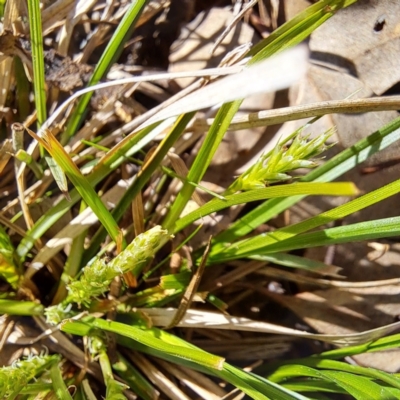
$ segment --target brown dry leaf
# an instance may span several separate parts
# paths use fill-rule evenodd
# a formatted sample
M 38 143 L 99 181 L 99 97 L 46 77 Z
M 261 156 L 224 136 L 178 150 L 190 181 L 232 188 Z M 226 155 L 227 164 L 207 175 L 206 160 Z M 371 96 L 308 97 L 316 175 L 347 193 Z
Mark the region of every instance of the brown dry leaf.
M 0 152 L 0 174 L 4 169 L 8 162 L 11 157 L 12 151 L 12 143 L 11 139 L 6 139 L 1 143 Z
M 341 10 L 314 32 L 311 36 L 310 44 L 312 64 L 305 80 L 299 85 L 290 90 L 290 105 L 306 104 L 321 101 L 351 98 L 365 98 L 380 95 L 400 81 L 400 65 L 397 61 L 400 43 L 400 23 L 397 17 L 400 11 L 400 3 L 392 0 L 360 0 L 350 8 Z M 338 114 L 323 117 L 309 129 L 316 135 L 334 124 L 337 128 L 337 133 L 342 147 L 348 147 L 399 115 L 396 111 L 386 111 L 355 114 L 350 115 Z M 394 158 L 398 153 L 398 144 L 373 157 L 367 162 L 374 163 L 378 160 Z M 277 137 L 284 137 L 306 122 L 305 120 L 289 122 L 278 132 Z M 290 12 L 291 2 L 285 3 Z
M 60 55 L 53 50 L 51 50 L 45 53 L 46 81 L 56 87 L 63 91 L 68 92 L 83 86 L 88 82 L 93 70 L 93 68 L 85 64 L 78 64 L 74 62 L 68 57 L 64 57 Z
M 312 36 L 310 44 L 311 49 L 319 55 L 318 59 L 347 69 L 349 73 L 356 76 L 377 95 L 382 94 L 400 81 L 400 67 L 398 54 L 400 49 L 400 3 L 396 0 L 360 0 L 351 7 L 342 10 L 336 15 L 321 26 Z

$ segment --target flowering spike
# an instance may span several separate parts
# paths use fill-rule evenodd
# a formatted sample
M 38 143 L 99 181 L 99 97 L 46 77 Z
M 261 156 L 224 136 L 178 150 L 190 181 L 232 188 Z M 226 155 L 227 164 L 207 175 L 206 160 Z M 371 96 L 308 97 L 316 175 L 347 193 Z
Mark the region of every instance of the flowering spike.
M 238 178 L 228 190 L 229 194 L 238 191 L 245 191 L 264 187 L 269 184 L 290 179 L 292 177 L 287 173 L 299 168 L 315 168 L 318 164 L 310 159 L 318 155 L 332 146 L 326 146 L 325 143 L 332 134 L 332 129 L 309 141 L 309 135 L 305 136 L 297 135 L 293 140 L 289 148 L 284 147 L 283 144 L 279 144 L 268 154 L 263 154 L 258 161 Z
M 104 260 L 100 259 L 95 260 L 92 264 L 84 268 L 79 279 L 71 282 L 67 287 L 69 293 L 65 301 L 60 304 L 50 307 L 45 310 L 48 323 L 56 324 L 70 316 L 71 303 L 76 303 L 80 305 L 89 306 L 93 297 L 98 297 L 107 291 L 113 279 L 119 275 L 123 274 L 130 271 L 137 277 L 145 264 L 165 242 L 165 240 L 171 237 L 168 232 L 159 226 L 156 226 L 151 229 L 137 236 L 120 254 L 107 264 Z
M 107 264 L 102 260 L 97 260 L 92 264 L 84 268 L 79 280 L 71 282 L 68 288 L 69 294 L 65 302 L 69 303 L 88 304 L 92 297 L 96 297 L 107 291 L 113 279 L 117 276 L 132 270 L 136 276 L 144 263 L 153 256 L 160 246 L 164 243 L 164 239 L 169 237 L 168 232 L 159 226 L 155 227 L 137 236 L 117 257 Z

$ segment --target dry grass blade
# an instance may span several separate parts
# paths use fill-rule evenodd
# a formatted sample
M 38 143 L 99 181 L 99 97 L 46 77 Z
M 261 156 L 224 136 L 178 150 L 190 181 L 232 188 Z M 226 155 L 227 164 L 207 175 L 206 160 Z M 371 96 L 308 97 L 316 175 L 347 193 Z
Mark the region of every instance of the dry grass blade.
M 286 107 L 274 110 L 267 110 L 236 117 L 233 119 L 229 129 L 232 130 L 238 130 L 280 124 L 289 121 L 322 116 L 328 114 L 340 113 L 349 114 L 353 114 L 367 112 L 395 110 L 399 110 L 400 96 L 388 96 L 386 97 L 359 99 L 355 99 L 335 100 L 296 106 L 290 107 Z M 200 129 L 206 129 L 211 126 L 213 119 L 208 119 L 206 124 L 200 120 L 194 122 L 194 127 Z
M 355 282 L 344 281 L 312 278 L 307 276 L 304 276 L 287 271 L 278 269 L 276 268 L 268 267 L 257 270 L 256 273 L 262 275 L 277 279 L 281 279 L 288 280 L 294 282 L 310 284 L 317 286 L 326 287 L 333 287 L 346 289 L 357 288 L 367 288 L 384 286 L 389 285 L 400 285 L 400 278 L 386 279 L 373 281 Z
M 233 76 L 224 78 L 217 82 L 211 84 L 191 94 L 167 107 L 151 118 L 145 123 L 141 125 L 141 129 L 156 122 L 178 115 L 220 104 L 226 103 L 247 97 L 254 94 L 283 89 L 291 85 L 305 75 L 307 67 L 307 50 L 303 47 L 293 48 L 274 57 L 258 63 Z
M 57 0 L 43 10 L 42 15 L 43 28 L 42 28 L 45 35 L 51 31 L 51 30 L 60 25 L 62 20 L 68 15 L 68 13 L 72 11 L 75 5 L 75 0 Z
M 206 400 L 217 400 L 227 394 L 214 382 L 212 380 L 197 372 L 189 369 L 183 369 L 183 368 L 166 362 L 162 360 L 157 360 L 157 364 L 158 364 L 165 370 L 174 375 L 175 378 L 180 381 L 183 385 L 188 387 L 196 393 L 197 395 Z
M 21 210 L 22 210 L 27 229 L 31 229 L 34 223 L 27 204 L 24 193 L 25 191 L 25 186 L 24 169 L 21 169 L 21 162 L 15 157 L 15 172 L 17 184 L 18 194 Z M 13 146 L 13 150 L 14 154 L 23 149 L 23 141 L 24 129 L 23 125 L 15 122 L 12 126 Z M 19 171 L 23 171 L 20 175 Z
M 87 93 L 114 86 L 149 81 L 149 82 L 167 79 L 173 79 L 185 77 L 195 77 L 223 76 L 231 74 L 235 74 L 243 70 L 244 66 L 231 66 L 233 67 L 218 68 L 214 68 L 181 73 L 163 73 L 144 76 L 136 76 L 129 78 L 97 84 L 81 90 L 72 95 L 62 104 L 57 108 L 54 112 L 45 122 L 37 133 L 38 137 L 42 137 L 49 128 L 56 122 L 58 117 L 79 97 Z M 137 121 L 133 121 L 129 124 L 126 124 L 125 130 L 121 131 L 120 129 L 113 133 L 116 135 L 121 135 L 121 133 L 127 133 L 133 129 L 133 126 L 137 126 Z M 140 117 L 141 123 L 149 118 L 147 114 Z M 175 97 L 168 102 L 175 104 L 177 98 Z M 156 110 L 152 110 L 153 113 L 163 107 L 156 107 Z M 28 153 L 32 152 L 34 148 L 29 148 Z M 184 90 L 184 94 L 188 93 Z M 179 93 L 179 97 L 183 96 Z M 190 92 L 193 90 L 191 87 Z
M 314 334 L 265 322 L 251 320 L 246 318 L 230 316 L 218 313 L 196 310 L 188 310 L 178 325 L 178 327 L 212 329 L 220 329 L 246 331 L 262 333 L 269 333 L 292 336 L 317 340 L 341 346 L 361 344 L 375 340 L 397 330 L 400 326 L 400 322 L 396 322 L 388 325 L 358 333 L 342 335 L 334 335 Z M 154 325 L 164 327 L 169 325 L 173 319 L 176 312 L 174 308 L 153 308 L 149 309 L 138 309 L 143 312 L 152 320 Z
M 257 271 L 265 265 L 265 262 L 255 261 L 249 261 L 251 262 L 246 262 L 235 268 L 231 271 L 215 279 L 207 284 L 206 289 L 211 292 L 221 288 L 241 279 L 254 272 Z
M 146 5 L 136 25 L 138 27 L 144 24 L 149 20 L 155 15 L 159 13 L 162 9 L 167 9 L 170 5 L 170 0 L 153 0 L 153 1 Z
M 10 139 L 6 139 L 2 144 L 0 150 L 0 173 L 3 171 L 11 157 L 12 151 L 12 142 Z
M 97 3 L 97 0 L 80 0 L 75 3 L 74 8 L 70 10 L 67 17 L 65 22 L 62 26 L 60 37 L 58 45 L 58 52 L 62 55 L 67 55 L 68 48 L 72 37 L 73 31 L 75 27 L 80 21 L 85 14 Z
M 160 369 L 153 364 L 146 358 L 139 353 L 135 353 L 129 352 L 127 355 L 134 364 L 140 369 L 141 369 L 147 378 L 163 392 L 169 399 L 174 400 L 189 400 L 191 399 L 184 394 L 165 374 L 160 371 Z
M 221 43 L 224 39 L 246 13 L 253 7 L 257 4 L 259 0 L 251 0 L 250 2 L 246 4 L 243 8 L 234 18 L 228 25 L 222 33 L 217 39 L 210 52 L 213 54 L 217 48 Z
M 195 272 L 190 282 L 187 286 L 178 308 L 175 315 L 171 321 L 166 327 L 166 329 L 170 329 L 175 326 L 179 324 L 180 321 L 184 316 L 191 304 L 195 295 L 206 266 L 207 259 L 210 249 L 212 236 L 209 239 L 199 266 Z
M 172 167 L 179 177 L 186 178 L 188 174 L 189 171 L 184 162 L 177 154 L 173 153 L 168 153 L 168 157 L 171 163 Z M 193 192 L 192 197 L 193 200 L 200 206 L 204 205 L 205 203 L 204 199 L 196 192 Z

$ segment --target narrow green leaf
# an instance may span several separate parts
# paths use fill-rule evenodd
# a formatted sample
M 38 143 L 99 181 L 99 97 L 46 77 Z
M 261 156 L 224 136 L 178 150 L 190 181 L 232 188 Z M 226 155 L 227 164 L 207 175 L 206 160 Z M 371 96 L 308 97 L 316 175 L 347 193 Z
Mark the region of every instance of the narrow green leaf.
M 370 352 L 374 352 L 387 350 L 394 349 L 400 347 L 400 334 L 390 335 L 390 336 L 378 339 L 372 342 L 367 343 L 358 345 L 341 348 L 328 351 L 322 353 L 318 355 L 312 356 L 319 358 L 340 359 L 349 356 Z
M 198 184 L 202 178 L 223 138 L 228 128 L 230 123 L 240 106 L 241 101 L 235 101 L 231 103 L 225 104 L 220 108 L 208 133 L 189 171 L 187 178 L 188 181 Z M 172 229 L 195 189 L 195 187 L 187 182 L 185 182 L 163 223 L 163 227 L 172 231 Z
M 57 364 L 53 364 L 51 368 L 50 369 L 50 374 L 53 387 L 54 391 L 56 395 L 59 400 L 72 400 L 72 397 L 69 392 L 66 386 L 62 377 L 60 368 Z
M 319 261 L 291 254 L 283 253 L 273 253 L 271 254 L 252 256 L 248 257 L 255 260 L 264 261 L 292 268 L 302 269 L 323 274 L 326 274 L 328 270 L 332 270 L 332 266 L 331 266 Z
M 226 363 L 226 368 L 224 368 L 223 372 L 229 372 L 233 375 L 241 379 L 241 381 L 251 385 L 253 392 L 262 394 L 266 396 L 272 400 L 309 400 L 300 394 L 296 393 L 281 386 L 269 380 L 250 372 L 250 374 L 240 369 L 230 365 Z M 228 382 L 232 382 L 236 385 L 234 380 L 232 379 Z
M 218 260 L 218 261 L 250 255 L 258 255 L 268 252 L 282 251 L 277 248 L 290 247 L 292 242 L 288 240 L 299 234 L 344 217 L 385 199 L 400 192 L 400 179 L 383 187 L 369 193 L 345 204 L 296 224 L 280 229 L 270 234 L 259 235 L 253 238 L 237 242 L 232 246 L 220 252 L 219 248 L 213 249 L 209 258 L 210 262 Z M 329 234 L 335 235 L 335 237 L 324 237 L 322 233 L 318 232 L 314 243 L 306 247 L 324 245 L 330 243 L 342 243 L 351 240 L 366 240 L 372 238 L 384 237 L 385 234 L 376 232 L 377 236 L 367 234 L 367 229 L 373 229 L 373 225 L 360 225 L 360 231 L 352 238 L 351 234 L 348 227 L 340 227 L 346 236 L 338 237 L 341 235 L 334 230 L 329 230 Z M 387 235 L 396 236 L 395 230 L 388 227 Z M 285 241 L 285 245 L 281 246 L 278 242 Z M 307 240 L 312 237 L 306 236 Z
M 298 180 L 302 182 L 326 182 L 335 179 L 364 161 L 377 152 L 386 148 L 395 142 L 400 138 L 400 118 L 398 118 L 383 127 L 331 159 L 305 176 Z M 226 230 L 220 234 L 215 239 L 213 249 L 213 253 L 226 248 L 223 243 L 231 243 L 240 238 L 246 235 L 273 217 L 291 206 L 301 200 L 305 196 L 295 196 L 278 199 L 272 199 L 265 202 L 235 222 Z
M 98 356 L 100 366 L 101 366 L 103 376 L 106 386 L 106 393 L 105 400 L 125 400 L 126 398 L 122 391 L 128 387 L 124 384 L 115 380 L 113 375 L 109 358 L 104 348 Z
M 129 326 L 120 322 L 108 321 L 96 318 L 88 318 L 83 321 L 90 327 L 97 328 L 106 331 L 115 333 L 132 339 L 155 350 L 161 354 L 169 354 L 176 357 L 184 359 L 214 370 L 219 370 L 223 367 L 224 359 L 201 350 L 194 347 L 193 348 L 183 347 L 179 345 L 173 344 L 165 340 L 166 337 L 165 332 L 155 328 L 149 329 L 142 329 L 136 326 Z M 77 321 L 67 321 L 62 326 L 62 331 L 70 332 Z
M 113 368 L 124 381 L 129 385 L 130 389 L 142 399 L 145 400 L 152 400 L 156 398 L 158 394 L 157 390 L 153 387 L 143 375 L 130 363 L 122 355 L 118 353 L 118 361 L 112 365 Z
M 14 248 L 8 235 L 2 226 L 0 224 L 0 276 L 6 280 L 15 290 L 18 286 L 20 276 L 20 272 L 14 258 Z
M 361 375 L 370 378 L 381 381 L 395 388 L 400 389 L 400 378 L 392 374 L 387 373 L 383 371 L 380 371 L 374 368 L 367 368 L 356 365 L 350 365 L 344 362 L 340 362 L 335 360 L 331 360 L 314 358 L 309 358 L 301 360 L 302 364 L 310 367 L 327 370 L 333 370 L 355 374 Z
M 39 125 L 43 124 L 46 119 L 47 112 L 46 111 L 46 101 L 45 78 L 44 58 L 43 45 L 42 23 L 40 5 L 40 0 L 31 0 L 27 2 L 28 8 L 29 23 L 30 29 L 31 49 L 32 53 L 33 75 L 34 93 L 37 116 Z
M 391 393 L 382 386 L 370 380 L 370 379 L 346 372 L 338 371 L 322 371 L 303 365 L 292 364 L 279 367 L 275 372 L 267 377 L 274 382 L 281 382 L 294 377 L 308 377 L 321 379 L 333 382 L 344 389 L 358 400 L 370 400 L 383 399 L 392 400 Z
M 297 249 L 314 247 L 365 240 L 369 240 L 396 236 L 400 236 L 400 217 L 389 218 L 364 222 L 327 229 L 316 232 L 302 234 L 289 239 L 280 241 L 265 248 L 256 250 L 258 253 L 267 252 L 287 251 Z
M 126 347 L 146 353 L 199 371 L 205 373 L 218 377 L 225 380 L 254 399 L 267 400 L 265 399 L 282 400 L 308 400 L 303 396 L 281 387 L 263 378 L 247 372 L 240 369 L 224 363 L 223 371 L 212 368 L 208 368 L 193 361 L 175 356 L 173 354 L 156 352 L 152 347 L 146 346 L 139 342 L 133 341 L 126 337 L 120 336 L 116 338 L 118 342 Z M 173 345 L 180 347 L 186 347 L 190 349 L 197 349 L 194 346 L 175 336 L 171 335 L 164 331 L 156 331 L 153 333 L 151 329 L 148 334 L 156 334 L 160 332 L 164 339 L 169 341 Z
M 45 73 L 44 60 L 43 43 L 42 24 L 40 4 L 40 0 L 31 0 L 27 2 L 28 4 L 28 11 L 30 30 L 30 35 L 32 52 L 33 80 L 35 104 L 37 114 L 38 126 L 42 125 L 46 119 L 47 114 L 46 105 Z M 48 157 L 45 157 L 47 163 L 60 189 L 63 193 L 67 193 L 68 189 L 65 175 L 60 167 L 55 161 Z
M 296 16 L 277 29 L 265 39 L 252 47 L 248 54 L 250 56 L 254 56 L 249 63 L 254 63 L 259 61 L 295 45 L 308 37 L 313 31 L 327 20 L 341 8 L 346 8 L 358 0 L 322 0 L 307 8 Z
M 34 316 L 43 315 L 44 307 L 40 303 L 28 301 L 12 300 L 0 299 L 0 314 L 16 315 L 27 316 Z
M 106 207 L 101 200 L 89 182 L 83 175 L 80 170 L 72 160 L 63 147 L 51 133 L 50 131 L 46 131 L 45 135 L 41 138 L 40 138 L 28 129 L 28 132 L 44 146 L 57 163 L 67 175 L 76 188 L 79 193 L 104 226 L 113 240 L 116 242 L 118 247 L 120 247 L 125 244 L 122 234 L 117 224 Z
M 324 371 L 323 375 L 327 378 L 330 379 L 338 385 L 342 387 L 357 400 L 394 400 L 392 393 L 384 387 L 373 382 L 366 378 L 351 374 L 343 372 L 335 371 Z
M 314 392 L 318 393 L 322 392 L 348 394 L 345 390 L 332 382 L 327 382 L 321 379 L 315 379 L 311 380 L 307 378 L 303 380 L 296 378 L 296 380 L 286 382 L 282 383 L 282 386 L 296 392 Z
M 227 195 L 224 200 L 218 199 L 214 199 L 198 209 L 188 214 L 184 217 L 178 220 L 175 226 L 174 233 L 176 233 L 190 224 L 210 214 L 235 205 L 257 201 L 269 198 L 278 198 L 287 196 L 303 194 L 312 195 L 350 196 L 359 193 L 353 183 L 342 182 L 344 183 L 297 183 L 285 185 L 279 185 L 247 191 L 242 193 Z

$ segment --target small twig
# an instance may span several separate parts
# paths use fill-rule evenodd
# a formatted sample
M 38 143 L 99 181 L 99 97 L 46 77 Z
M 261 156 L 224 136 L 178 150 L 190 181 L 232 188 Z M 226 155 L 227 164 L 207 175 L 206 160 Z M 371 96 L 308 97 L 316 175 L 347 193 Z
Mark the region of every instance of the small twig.
M 212 55 L 220 44 L 229 33 L 237 24 L 247 11 L 255 5 L 259 0 L 251 0 L 233 19 L 227 26 L 220 36 L 218 37 L 213 46 L 210 52 L 211 56 Z
M 400 109 L 400 96 L 386 96 L 388 97 L 337 100 L 327 101 L 296 106 L 279 108 L 274 110 L 265 110 L 240 116 L 234 118 L 229 128 L 229 131 L 246 129 L 264 126 L 277 125 L 285 122 L 307 118 L 323 116 L 329 114 L 341 113 L 346 114 L 395 110 Z M 202 120 L 195 121 L 191 129 L 208 129 L 214 121 L 214 119 L 207 119 L 206 121 Z
M 179 324 L 189 308 L 197 291 L 202 276 L 205 269 L 207 259 L 211 246 L 211 241 L 212 237 L 210 236 L 206 247 L 200 264 L 193 276 L 182 298 L 179 306 L 174 316 L 171 321 L 164 329 L 170 329 L 175 326 Z
M 25 200 L 24 191 L 25 193 L 25 179 L 23 173 L 19 174 L 20 167 L 22 163 L 19 159 L 15 158 L 14 160 L 15 164 L 15 171 L 18 194 L 20 205 L 24 218 L 26 225 L 28 230 L 31 229 L 34 223 L 29 211 L 29 209 Z M 12 132 L 13 148 L 14 154 L 23 149 L 23 142 L 24 128 L 22 124 L 18 123 L 13 123 L 11 129 L 12 127 Z

